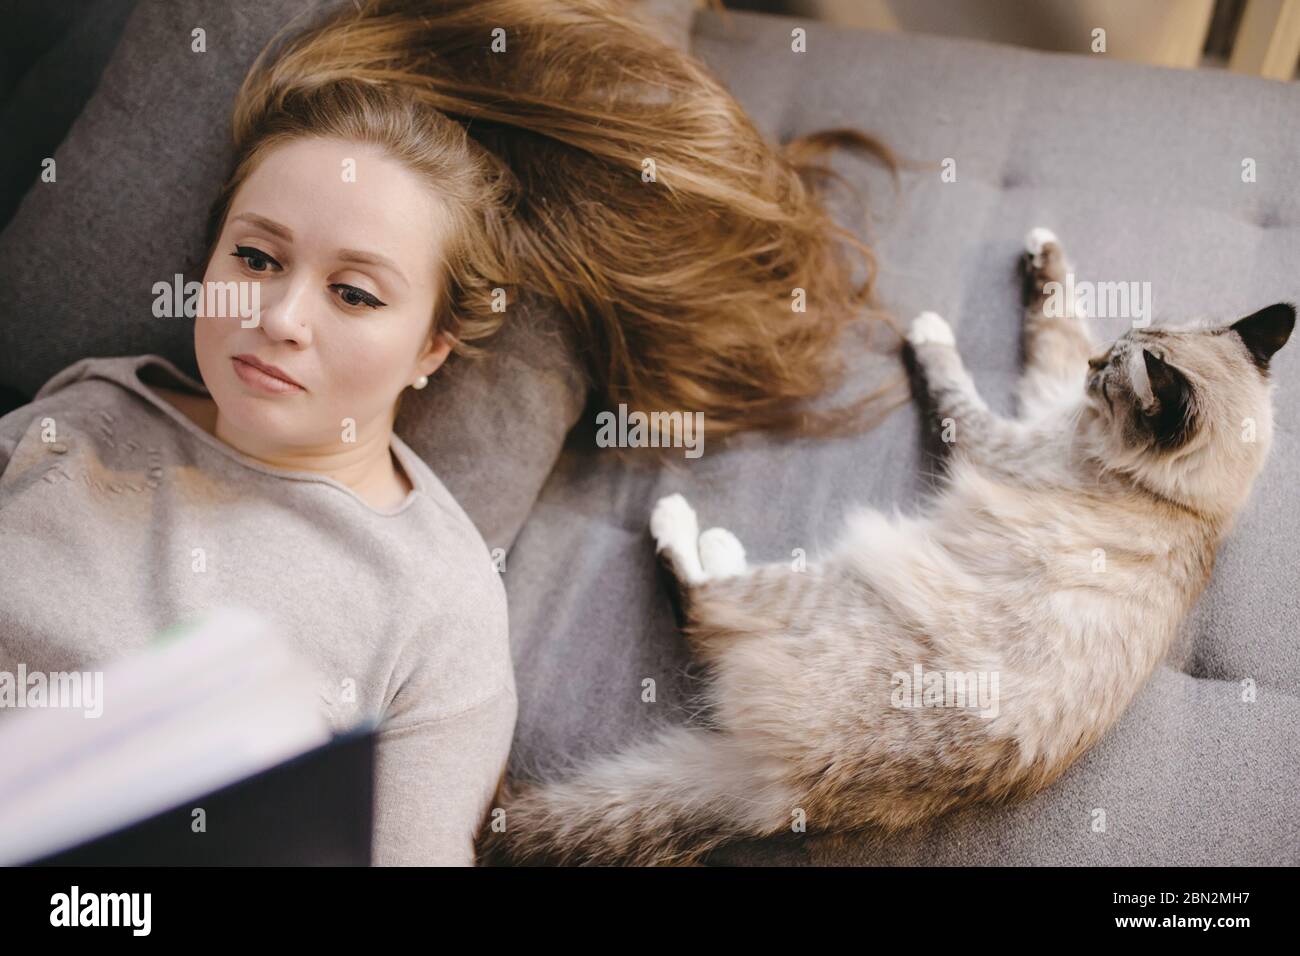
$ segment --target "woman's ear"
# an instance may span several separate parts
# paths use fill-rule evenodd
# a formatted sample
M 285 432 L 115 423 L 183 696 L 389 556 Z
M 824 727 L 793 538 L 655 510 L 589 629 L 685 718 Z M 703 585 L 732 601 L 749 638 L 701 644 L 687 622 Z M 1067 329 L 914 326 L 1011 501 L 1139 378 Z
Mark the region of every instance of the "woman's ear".
M 417 367 L 420 373 L 432 378 L 437 369 L 442 365 L 450 353 L 453 345 L 453 338 L 446 332 L 433 336 L 426 345 L 417 363 Z

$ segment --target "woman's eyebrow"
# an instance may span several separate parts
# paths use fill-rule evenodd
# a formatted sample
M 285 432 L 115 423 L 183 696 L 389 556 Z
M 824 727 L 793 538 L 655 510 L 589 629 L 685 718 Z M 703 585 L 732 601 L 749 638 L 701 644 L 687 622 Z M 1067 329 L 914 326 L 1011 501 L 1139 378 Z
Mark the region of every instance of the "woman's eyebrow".
M 399 267 L 390 259 L 379 254 L 350 249 L 343 249 L 338 252 L 338 260 L 376 265 L 386 268 L 391 271 L 405 284 L 409 283 Z M 271 234 L 289 242 L 293 241 L 293 233 L 291 229 L 272 220 L 254 213 L 245 212 L 235 216 L 233 220 L 243 220 L 258 226 Z
M 338 252 L 338 259 L 342 261 L 355 262 L 377 265 L 386 268 L 395 274 L 404 284 L 408 284 L 405 276 L 392 260 L 380 254 L 350 249 L 343 249 Z
M 262 228 L 271 234 L 287 241 L 292 241 L 293 234 L 291 229 L 265 217 L 252 213 L 242 213 L 234 217 L 234 220 L 242 220 L 247 221 Z

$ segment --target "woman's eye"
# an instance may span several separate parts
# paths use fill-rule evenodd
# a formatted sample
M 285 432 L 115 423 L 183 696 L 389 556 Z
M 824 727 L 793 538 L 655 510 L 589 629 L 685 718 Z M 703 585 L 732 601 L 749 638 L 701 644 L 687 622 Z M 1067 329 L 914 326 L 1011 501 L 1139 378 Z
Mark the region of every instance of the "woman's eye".
M 340 295 L 344 302 L 351 306 L 366 306 L 372 309 L 378 308 L 386 304 L 369 293 L 356 287 L 339 283 L 330 286 L 330 288 L 339 291 Z
M 279 269 L 280 265 L 275 259 L 254 247 L 242 246 L 237 245 L 231 255 L 244 261 L 246 265 L 251 271 L 258 272 L 268 271 L 261 266 L 273 265 Z

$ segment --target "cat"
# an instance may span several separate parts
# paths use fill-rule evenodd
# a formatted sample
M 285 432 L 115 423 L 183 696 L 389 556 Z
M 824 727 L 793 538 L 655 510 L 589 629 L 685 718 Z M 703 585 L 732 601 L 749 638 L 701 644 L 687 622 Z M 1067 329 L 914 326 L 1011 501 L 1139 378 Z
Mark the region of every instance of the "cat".
M 502 785 L 503 829 L 485 829 L 480 845 L 489 860 L 514 863 L 690 865 L 727 840 L 789 832 L 798 820 L 810 831 L 909 827 L 967 804 L 1027 797 L 1052 783 L 1114 724 L 1166 651 L 1211 573 L 1215 554 L 1267 458 L 1272 432 L 1270 360 L 1293 331 L 1295 307 L 1281 302 L 1222 327 L 1132 328 L 1096 355 L 1085 316 L 1074 302 L 1046 307 L 1069 268 L 1060 241 L 1040 227 L 1025 242 L 1024 370 L 1018 419 L 1001 418 L 981 401 L 943 318 L 927 312 L 913 320 L 907 337 L 936 419 L 953 440 L 946 484 L 923 516 L 889 518 L 869 508 L 855 511 L 834 550 L 799 574 L 784 562 L 749 568 L 740 540 L 723 528 L 699 532 L 695 512 L 680 494 L 663 497 L 651 512 L 650 534 L 681 587 L 687 642 L 709 669 L 713 727 L 676 726 L 559 781 Z

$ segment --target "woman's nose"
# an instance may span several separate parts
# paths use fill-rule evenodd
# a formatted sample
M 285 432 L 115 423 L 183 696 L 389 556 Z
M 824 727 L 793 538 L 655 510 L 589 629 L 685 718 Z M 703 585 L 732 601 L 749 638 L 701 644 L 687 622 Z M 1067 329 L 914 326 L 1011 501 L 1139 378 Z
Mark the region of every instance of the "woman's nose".
M 311 288 L 307 282 L 291 281 L 277 284 L 278 288 L 273 291 L 267 288 L 268 284 L 263 283 L 261 323 L 267 335 L 277 340 L 291 339 L 301 344 L 310 341 L 311 331 L 309 313 L 311 306 Z

